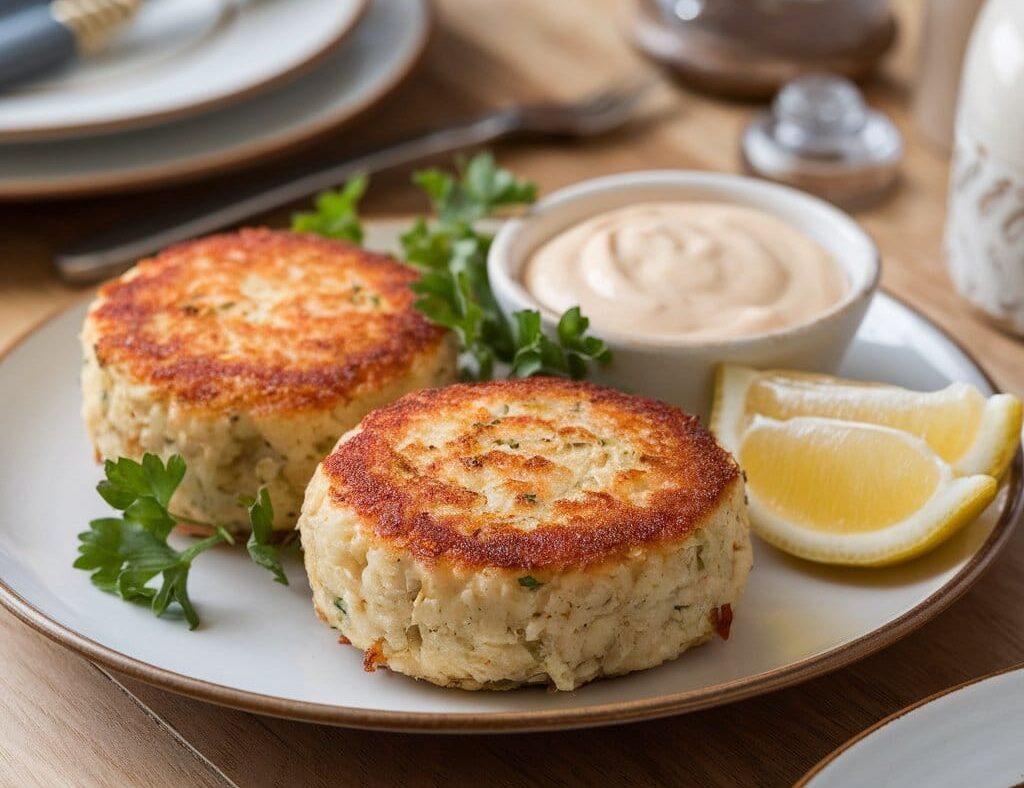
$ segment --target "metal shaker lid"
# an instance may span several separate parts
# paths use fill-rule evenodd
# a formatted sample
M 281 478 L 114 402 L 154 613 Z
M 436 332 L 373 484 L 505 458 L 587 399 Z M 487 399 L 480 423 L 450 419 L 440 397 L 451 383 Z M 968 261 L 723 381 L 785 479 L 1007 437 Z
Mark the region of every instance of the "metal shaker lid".
M 903 151 L 902 137 L 886 114 L 868 108 L 857 86 L 845 78 L 828 74 L 812 74 L 791 81 L 776 95 L 770 109 L 751 121 L 742 136 L 742 152 L 745 166 L 754 174 L 806 190 L 845 207 L 862 207 L 884 197 L 894 185 Z

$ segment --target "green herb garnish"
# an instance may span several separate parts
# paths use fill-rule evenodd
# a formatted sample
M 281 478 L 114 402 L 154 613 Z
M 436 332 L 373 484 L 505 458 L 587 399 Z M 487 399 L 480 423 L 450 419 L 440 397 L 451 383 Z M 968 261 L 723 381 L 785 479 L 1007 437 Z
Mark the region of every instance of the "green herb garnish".
M 351 179 L 340 189 L 333 191 L 324 191 L 317 196 L 314 211 L 294 214 L 292 218 L 292 231 L 314 233 L 359 244 L 363 242 L 363 232 L 357 210 L 359 201 L 364 193 L 368 183 L 366 176 L 360 175 Z
M 533 183 L 517 180 L 510 171 L 499 168 L 491 154 L 484 151 L 465 163 L 457 159 L 458 178 L 436 168 L 420 171 L 414 175 L 414 182 L 426 191 L 437 212 L 439 223 L 443 226 L 471 225 L 475 221 L 489 216 L 502 207 L 532 203 L 536 198 L 536 187 Z
M 529 575 L 518 577 L 518 584 L 523 587 L 531 590 L 535 590 L 545 584 L 538 581 L 533 577 Z
M 219 543 L 234 544 L 234 539 L 224 527 L 173 514 L 167 506 L 186 473 L 186 463 L 180 455 L 172 455 L 165 464 L 155 455 L 145 454 L 141 463 L 123 457 L 104 464 L 106 479 L 97 484 L 97 491 L 113 508 L 122 512 L 122 516 L 95 519 L 89 523 L 89 530 L 79 534 L 79 555 L 73 566 L 91 572 L 90 578 L 94 585 L 127 601 L 148 605 L 156 616 L 162 616 L 173 603 L 177 604 L 192 630 L 199 626 L 200 620 L 189 596 L 187 585 L 192 563 L 198 555 Z M 180 551 L 167 544 L 170 533 L 180 520 L 209 528 L 213 533 Z M 269 535 L 263 527 L 268 512 L 273 517 L 266 489 L 261 489 L 256 510 L 250 509 L 254 535 L 260 548 L 274 551 L 262 544 Z M 280 582 L 287 582 L 272 552 L 253 559 L 272 571 Z M 149 586 L 149 582 L 159 575 L 160 587 Z M 263 537 L 256 536 L 258 528 Z
M 347 609 L 344 602 L 342 598 L 336 597 L 333 602 L 334 606 L 343 614 L 347 614 Z
M 528 310 L 516 312 L 514 316 L 518 321 L 517 346 L 512 362 L 512 377 L 527 377 L 537 374 L 562 374 L 577 380 L 587 376 L 590 360 L 604 364 L 611 360 L 611 351 L 602 341 L 594 337 L 585 336 L 590 321 L 581 314 L 579 307 L 572 307 L 563 314 L 557 326 L 557 340 L 551 338 L 542 330 L 539 312 Z
M 434 323 L 452 330 L 459 338 L 464 360 L 463 378 L 481 380 L 492 379 L 496 361 L 509 365 L 511 378 L 543 374 L 583 378 L 588 374 L 591 361 L 607 365 L 612 354 L 601 340 L 586 335 L 589 322 L 576 306 L 561 316 L 555 336 L 549 336 L 543 329 L 540 314 L 535 310 L 523 310 L 506 317 L 499 308 L 488 281 L 486 259 L 493 237 L 476 229 L 475 223 L 505 208 L 530 204 L 536 197 L 536 185 L 516 179 L 510 171 L 498 167 L 492 155 L 484 152 L 458 164 L 454 175 L 435 168 L 416 172 L 413 179 L 426 193 L 438 218 L 432 224 L 421 218 L 400 238 L 405 261 L 420 271 L 421 278 L 411 286 L 419 296 L 414 306 Z M 354 222 L 355 203 L 365 186 L 365 179 L 350 182 L 339 192 L 327 192 L 317 198 L 316 211 L 294 217 L 292 230 L 328 233 L 318 228 L 332 226 L 337 196 L 353 190 L 357 197 L 347 204 L 349 221 Z
M 247 550 L 252 560 L 272 573 L 276 582 L 288 586 L 288 581 L 281 564 L 279 549 L 270 543 L 273 530 L 273 508 L 267 488 L 260 488 L 257 497 L 240 496 L 239 502 L 248 509 L 252 530 L 247 545 Z

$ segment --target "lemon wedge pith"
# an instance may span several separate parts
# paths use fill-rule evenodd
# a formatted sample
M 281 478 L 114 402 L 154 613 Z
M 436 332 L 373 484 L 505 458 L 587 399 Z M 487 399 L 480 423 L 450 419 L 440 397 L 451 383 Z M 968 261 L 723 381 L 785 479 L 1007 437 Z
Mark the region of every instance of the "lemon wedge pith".
M 998 478 L 1006 469 L 1018 445 L 1022 423 L 1022 403 L 1011 395 L 1002 394 L 986 398 L 974 386 L 956 382 L 937 392 L 916 392 L 889 385 L 846 380 L 825 375 L 777 370 L 759 371 L 737 365 L 724 365 L 719 368 L 710 426 L 725 446 L 735 453 L 745 430 L 755 416 L 760 415 L 778 420 L 814 416 L 886 426 L 918 436 L 959 475 L 987 474 Z
M 747 474 L 752 529 L 763 539 L 785 551 L 809 560 L 834 564 L 879 566 L 900 562 L 925 552 L 977 517 L 995 497 L 998 483 L 989 475 L 955 476 L 949 466 L 920 438 L 889 427 L 802 416 L 784 422 L 756 415 L 742 438 L 737 458 Z

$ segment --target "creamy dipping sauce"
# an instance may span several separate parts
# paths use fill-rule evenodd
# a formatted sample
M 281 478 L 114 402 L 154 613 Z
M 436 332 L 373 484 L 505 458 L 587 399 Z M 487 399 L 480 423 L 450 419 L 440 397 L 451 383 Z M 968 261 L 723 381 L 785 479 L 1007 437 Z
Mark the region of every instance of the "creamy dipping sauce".
M 541 246 L 527 262 L 523 274 L 523 285 L 541 305 L 557 315 L 578 304 L 598 334 L 602 328 L 644 337 L 671 337 L 711 339 L 756 335 L 807 322 L 839 303 L 849 286 L 836 260 L 813 239 L 768 212 L 728 203 L 700 202 L 661 202 L 633 205 L 600 214 L 567 229 Z

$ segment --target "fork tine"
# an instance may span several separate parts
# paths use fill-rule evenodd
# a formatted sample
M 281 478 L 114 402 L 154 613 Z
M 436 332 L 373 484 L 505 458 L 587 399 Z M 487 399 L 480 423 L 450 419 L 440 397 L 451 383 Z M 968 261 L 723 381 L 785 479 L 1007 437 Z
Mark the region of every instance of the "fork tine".
M 607 89 L 576 101 L 529 105 L 521 108 L 522 131 L 574 135 L 588 135 L 602 132 L 624 122 L 635 107 L 658 80 L 650 77 Z
M 623 85 L 606 91 L 593 97 L 589 101 L 588 109 L 596 113 L 618 110 L 624 111 L 633 108 L 650 90 L 657 81 L 653 79 L 646 79 Z

